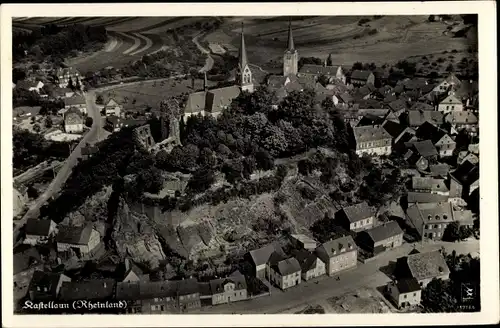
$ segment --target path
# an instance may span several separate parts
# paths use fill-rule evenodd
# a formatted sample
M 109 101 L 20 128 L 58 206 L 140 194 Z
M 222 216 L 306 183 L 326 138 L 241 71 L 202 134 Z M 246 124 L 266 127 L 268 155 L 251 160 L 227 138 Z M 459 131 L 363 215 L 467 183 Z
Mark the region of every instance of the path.
M 214 64 L 214 60 L 213 59 L 210 55 L 210 51 L 206 49 L 202 46 L 201 45 L 198 40 L 199 37 L 202 36 L 202 32 L 201 32 L 194 36 L 192 40 L 200 51 L 201 52 L 207 55 L 206 61 L 204 66 L 199 70 L 200 73 L 207 72 L 211 70 Z
M 134 42 L 134 44 L 129 48 L 122 53 L 125 55 L 127 55 L 134 51 L 140 46 L 141 42 L 139 38 L 133 35 L 124 33 L 125 32 L 115 32 L 126 38 L 132 38 L 132 39 Z
M 315 303 L 336 296 L 342 295 L 360 288 L 375 288 L 386 284 L 391 280 L 380 269 L 399 257 L 407 255 L 413 248 L 411 244 L 404 244 L 403 246 L 386 252 L 371 262 L 364 264 L 360 264 L 355 268 L 339 274 L 340 280 L 336 280 L 336 278 L 324 276 L 308 282 L 304 282 L 297 286 L 285 291 L 274 292 L 269 296 L 247 301 L 221 305 L 204 307 L 192 313 L 217 313 L 260 314 L 270 314 L 281 313 L 290 309 Z M 415 246 L 419 251 L 424 252 L 439 250 L 443 245 L 448 253 L 454 249 L 460 254 L 466 254 L 479 251 L 479 240 L 473 240 L 461 243 L 455 243 L 437 242 Z
M 144 40 L 146 43 L 145 45 L 136 51 L 132 53 L 129 54 L 132 55 L 136 55 L 145 51 L 152 47 L 153 43 L 153 41 L 149 38 L 146 36 L 142 35 L 138 33 L 134 33 L 134 35 Z
M 81 156 L 81 150 L 87 143 L 91 144 L 95 143 L 102 135 L 103 127 L 100 111 L 95 104 L 95 94 L 91 91 L 83 94 L 86 100 L 88 116 L 93 119 L 93 124 L 90 130 L 86 133 L 78 144 L 71 153 L 59 170 L 56 176 L 42 195 L 38 197 L 21 219 L 14 222 L 14 243 L 16 242 L 18 237 L 20 228 L 26 223 L 28 219 L 38 217 L 40 209 L 48 200 L 59 192 L 71 174 L 73 168 L 78 162 L 78 160 Z

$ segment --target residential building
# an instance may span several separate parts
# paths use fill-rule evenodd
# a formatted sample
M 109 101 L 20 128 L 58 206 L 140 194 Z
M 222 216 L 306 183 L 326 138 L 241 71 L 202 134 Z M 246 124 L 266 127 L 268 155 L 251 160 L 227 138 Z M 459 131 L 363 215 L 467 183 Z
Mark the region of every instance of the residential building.
M 418 160 L 423 157 L 426 161 L 425 165 L 425 167 L 421 166 L 423 167 L 416 166 L 420 169 L 427 169 L 429 161 L 437 161 L 438 151 L 430 140 L 424 140 L 422 141 L 414 141 L 406 142 L 405 145 L 408 150 L 404 157 L 408 161 L 418 158 Z
M 53 90 L 53 94 L 54 98 L 62 99 L 67 98 L 73 97 L 75 94 L 76 93 L 72 90 L 68 88 L 58 88 Z
M 38 117 L 41 107 L 39 106 L 20 106 L 22 107 L 17 107 L 13 109 L 13 121 L 15 122 L 34 117 Z
M 310 251 L 302 249 L 295 252 L 294 256 L 297 260 L 301 268 L 301 272 L 302 280 L 306 281 L 320 276 L 326 274 L 326 266 L 324 262 L 315 254 Z
M 450 74 L 450 75 L 434 87 L 433 91 L 439 93 L 445 93 L 449 91 L 451 87 L 456 86 L 460 86 L 461 82 L 456 76 L 455 74 L 451 73 Z
M 406 213 L 406 217 L 410 220 L 422 239 L 440 240 L 442 237 L 447 226 L 454 221 L 451 202 L 441 202 L 439 203 L 417 203 L 408 207 Z
M 331 276 L 337 273 L 357 266 L 358 250 L 353 238 L 349 235 L 328 241 L 322 244 L 316 249 L 316 253 L 319 259 L 320 259 L 326 264 L 326 273 Z
M 371 84 L 374 85 L 375 83 L 375 78 L 374 74 L 370 71 L 362 70 L 354 70 L 351 75 L 350 79 L 351 83 L 352 84 L 356 86 L 362 86 L 367 84 Z
M 292 32 L 291 21 L 289 23 L 288 36 L 288 40 L 287 49 L 284 54 L 283 59 L 283 76 L 297 75 L 298 71 L 298 51 L 295 49 L 294 44 Z
M 387 120 L 387 119 L 383 122 L 382 126 L 387 133 L 391 136 L 393 141 L 393 145 L 400 144 L 398 143 L 408 141 L 408 139 L 415 135 L 416 132 L 412 128 L 404 126 L 405 125 L 399 123 L 392 120 Z
M 390 155 L 392 150 L 392 139 L 389 133 L 380 126 L 365 126 L 361 127 L 353 127 L 354 136 L 356 144 L 356 152 L 360 157 L 364 154 L 375 155 Z
M 444 179 L 439 179 L 428 177 L 417 177 L 413 176 L 412 179 L 412 190 L 419 192 L 424 192 L 448 196 L 449 194 L 449 190 L 446 185 Z
M 453 215 L 454 221 L 458 223 L 459 226 L 464 226 L 469 228 L 473 228 L 474 224 L 474 220 L 472 212 L 473 211 L 467 210 L 462 209 L 460 210 L 453 211 Z
M 443 195 L 434 193 L 426 192 L 408 192 L 407 197 L 406 196 L 408 206 L 410 206 L 417 203 L 432 203 L 447 202 L 448 200 L 448 195 Z
M 359 244 L 363 246 L 363 248 L 376 255 L 388 249 L 398 247 L 402 245 L 404 232 L 396 221 L 390 221 L 371 228 L 367 230 L 362 231 L 358 233 L 357 240 Z
M 106 104 L 104 107 L 104 111 L 106 116 L 110 116 L 112 115 L 118 117 L 122 117 L 122 113 L 123 107 L 119 104 L 113 99 L 110 99 Z
M 35 301 L 52 301 L 58 298 L 61 287 L 64 282 L 71 282 L 71 278 L 70 278 L 62 273 L 45 272 L 41 271 L 35 271 L 31 280 L 29 287 L 29 296 L 30 300 Z
M 188 279 L 180 280 L 176 282 L 177 286 L 177 295 L 179 307 L 181 311 L 187 311 L 199 308 L 201 307 L 200 294 L 199 288 L 197 280 L 193 278 Z
M 84 97 L 80 95 L 74 95 L 74 96 L 64 99 L 64 103 L 65 105 L 64 110 L 60 111 L 62 115 L 67 110 L 73 107 L 79 109 L 82 114 L 87 114 L 86 101 Z
M 28 91 L 32 91 L 37 93 L 41 93 L 40 92 L 44 85 L 44 83 L 40 81 L 35 81 L 21 80 L 17 82 L 16 87 L 18 89 L 23 89 Z
M 296 246 L 297 247 L 302 248 L 306 250 L 313 251 L 317 246 L 317 241 L 308 236 L 303 234 L 292 234 L 291 237 L 292 241 Z
M 52 220 L 42 219 L 28 219 L 24 229 L 26 237 L 22 243 L 32 245 L 44 244 L 48 242 L 50 238 L 54 236 L 57 232 L 56 225 Z
M 64 113 L 64 128 L 66 133 L 82 133 L 84 128 L 84 124 L 82 114 L 77 108 L 73 107 L 69 109 Z
M 99 149 L 98 146 L 92 146 L 88 145 L 84 147 L 82 147 L 81 152 L 82 158 L 85 160 L 91 158 L 94 154 L 98 152 Z
M 439 152 L 439 156 L 442 157 L 452 156 L 454 151 L 456 147 L 456 143 L 445 131 L 434 125 L 428 122 L 424 122 L 416 131 L 416 136 L 423 140 L 431 140 L 433 144 Z
M 127 257 L 123 262 L 118 265 L 116 275 L 118 281 L 121 282 L 131 282 L 129 283 L 144 281 L 149 281 L 149 274 L 144 274 L 142 270 L 132 261 Z
M 447 178 L 449 173 L 450 167 L 448 164 L 443 163 L 443 164 L 440 163 L 438 164 L 429 165 L 429 170 L 431 174 L 432 177 L 439 178 Z
M 71 67 L 67 68 L 61 68 L 57 70 L 56 75 L 58 82 L 59 87 L 61 88 L 65 88 L 69 87 L 70 79 L 75 87 L 76 86 L 76 82 L 79 80 L 80 76 L 78 72 L 74 69 Z
M 267 267 L 269 281 L 277 286 L 283 290 L 290 288 L 297 285 L 301 283 L 301 268 L 299 262 L 293 257 L 288 257 L 284 256 L 280 253 L 275 252 L 271 254 Z
M 13 285 L 14 301 L 15 303 L 27 295 L 30 283 L 35 271 L 39 270 L 43 270 L 43 265 L 40 254 L 35 247 L 27 245 L 22 245 L 14 249 L 13 264 Z
M 465 162 L 466 161 L 467 161 L 475 165 L 479 163 L 479 157 L 475 154 L 471 152 L 467 151 L 462 151 L 458 153 L 457 160 L 457 165 L 459 166 Z
M 398 117 L 402 114 L 407 111 L 407 106 L 408 108 L 407 102 L 403 99 L 399 98 L 397 99 L 392 101 L 388 103 L 389 108 L 394 112 L 394 114 Z
M 425 122 L 429 122 L 439 127 L 444 121 L 444 114 L 438 111 L 428 110 L 420 111 L 422 110 L 409 110 L 407 117 L 407 123 L 410 127 L 415 128 L 419 127 Z
M 463 105 L 461 100 L 456 97 L 454 93 L 450 93 L 446 98 L 439 103 L 438 107 L 438 111 L 442 112 L 445 114 L 455 111 L 463 111 Z
M 469 111 L 461 111 L 457 112 L 452 112 L 446 115 L 444 121 L 450 123 L 451 127 L 456 131 L 466 130 L 468 132 L 473 136 L 478 136 L 478 117 L 473 113 Z
M 271 254 L 275 252 L 282 255 L 284 258 L 285 254 L 279 243 L 273 243 L 261 248 L 254 250 L 250 251 L 247 255 L 253 266 L 255 270 L 255 276 L 262 279 L 266 277 L 266 268 L 270 258 Z
M 345 84 L 346 82 L 346 76 L 342 67 L 343 66 L 331 66 L 323 65 L 305 64 L 299 69 L 298 77 L 311 76 L 316 80 L 322 76 L 328 77 L 330 81 L 336 80 L 340 81 Z
M 472 192 L 479 187 L 479 164 L 474 164 L 468 161 L 464 161 L 457 169 L 449 174 L 450 178 L 450 198 L 458 198 L 467 199 Z
M 83 256 L 88 255 L 99 245 L 100 241 L 100 233 L 88 225 L 84 226 L 64 226 L 60 225 L 59 230 L 56 236 L 57 248 L 57 252 L 62 252 L 72 250 L 75 252 L 77 256 L 81 255 Z
M 425 288 L 430 281 L 435 278 L 437 279 L 448 280 L 449 278 L 450 271 L 446 262 L 442 254 L 438 250 L 430 252 L 420 253 L 417 251 L 404 257 L 398 258 L 397 261 L 395 272 L 397 279 L 413 278 L 417 280 L 421 288 Z
M 82 281 L 78 282 L 68 281 L 63 282 L 60 288 L 60 293 L 59 300 L 69 302 L 82 300 L 91 301 L 112 301 L 115 295 L 116 282 L 112 279 L 93 279 L 95 280 Z
M 418 282 L 415 278 L 405 278 L 398 280 L 389 282 L 387 286 L 387 292 L 394 304 L 400 309 L 406 308 L 414 306 L 419 305 L 421 301 L 421 288 Z
M 246 300 L 248 298 L 247 291 L 247 286 L 245 276 L 238 271 L 236 271 L 228 277 L 224 278 L 214 279 L 210 281 L 210 288 L 212 296 L 212 305 L 222 304 L 229 303 Z
M 122 128 L 127 127 L 131 127 L 144 125 L 148 121 L 144 119 L 126 119 L 113 115 L 109 115 L 111 116 L 106 117 L 106 123 L 105 127 L 108 131 L 113 132 L 117 132 L 121 130 Z
M 375 216 L 372 210 L 365 201 L 357 204 L 345 207 L 340 210 L 336 213 L 336 220 L 343 226 L 348 230 L 357 232 L 363 230 L 371 228 L 374 224 Z

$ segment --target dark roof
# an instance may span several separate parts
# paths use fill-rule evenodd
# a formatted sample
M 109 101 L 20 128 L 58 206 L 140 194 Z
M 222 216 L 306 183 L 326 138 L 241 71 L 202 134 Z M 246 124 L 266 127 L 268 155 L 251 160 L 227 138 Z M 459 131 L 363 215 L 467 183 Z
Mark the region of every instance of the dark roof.
M 346 251 L 351 251 L 357 247 L 351 235 L 347 235 L 342 237 L 334 239 L 335 240 L 330 240 L 324 243 L 317 248 L 319 250 L 323 250 L 327 254 L 329 258 L 336 256 L 340 254 L 342 249 Z
M 365 233 L 369 235 L 371 239 L 375 242 L 382 241 L 394 236 L 401 234 L 403 234 L 403 231 L 399 225 L 396 221 L 392 221 L 385 223 L 364 231 Z
M 131 301 L 139 300 L 141 295 L 140 292 L 140 284 L 138 283 L 123 282 L 119 282 L 117 283 L 116 292 L 116 299 L 121 300 L 133 300 Z
M 97 152 L 98 152 L 99 148 L 98 146 L 89 146 L 87 147 L 83 147 L 81 151 L 81 154 L 84 155 L 91 155 Z
M 282 276 L 286 276 L 301 271 L 301 268 L 299 262 L 293 257 L 289 257 L 291 258 L 283 259 L 276 263 L 271 265 L 271 269 L 272 268 L 278 273 Z
M 401 124 L 398 123 L 393 121 L 385 121 L 382 126 L 391 136 L 392 138 L 396 138 L 407 128 Z
M 300 74 L 309 74 L 321 76 L 321 75 L 330 76 L 336 76 L 337 73 L 340 67 L 341 70 L 341 66 L 329 66 L 319 65 L 309 64 L 305 64 L 300 68 L 299 73 Z
M 34 116 L 38 115 L 41 108 L 41 106 L 21 106 L 13 109 L 13 116 Z
M 35 300 L 42 296 L 48 295 L 52 296 L 56 296 L 59 281 L 62 274 L 60 273 L 45 272 L 37 270 L 34 273 L 30 283 L 29 290 L 35 293 Z M 36 294 L 40 294 L 38 297 Z M 37 289 L 40 288 L 40 290 Z
M 362 202 L 362 203 L 357 204 L 346 207 L 345 206 L 342 210 L 345 214 L 350 223 L 352 223 L 360 221 L 370 217 L 375 216 L 374 215 L 371 208 L 370 208 L 366 202 Z
M 349 103 L 353 101 L 353 98 L 349 93 L 345 92 L 341 94 L 338 97 L 338 98 L 343 101 L 341 102 L 348 103 Z
M 444 195 L 430 193 L 424 192 L 408 192 L 407 197 L 408 204 L 409 203 L 430 203 L 445 202 L 448 200 L 448 196 Z
M 375 141 L 387 139 L 392 139 L 388 132 L 379 126 L 360 126 L 358 127 L 354 127 L 353 129 L 355 140 L 358 144 L 360 142 Z
M 421 139 L 426 139 L 430 140 L 434 143 L 438 142 L 445 134 L 446 136 L 446 131 L 443 130 L 431 123 L 427 121 L 421 125 L 417 128 L 416 132 L 416 136 Z
M 351 80 L 353 79 L 358 80 L 362 80 L 366 81 L 373 73 L 371 71 L 363 70 L 354 70 L 351 75 Z
M 86 226 L 81 226 L 77 227 L 73 226 L 59 226 L 59 230 L 56 236 L 56 241 L 60 243 L 74 244 L 81 245 L 87 245 L 88 243 L 93 229 L 88 225 Z
M 237 86 L 230 86 L 227 87 L 209 90 L 206 95 L 205 106 L 205 110 L 206 110 L 212 113 L 222 111 L 224 107 L 229 106 L 233 100 L 238 97 L 241 92 L 240 88 Z
M 420 156 L 426 157 L 437 156 L 438 152 L 436 148 L 430 140 L 422 140 L 424 141 L 412 142 L 411 143 L 413 147 Z
M 66 106 L 71 105 L 69 106 L 76 105 L 85 104 L 85 98 L 82 96 L 78 95 L 74 95 L 74 96 L 64 99 L 64 102 Z
M 415 190 L 425 190 L 430 192 L 434 191 L 439 192 L 447 192 L 449 191 L 445 183 L 445 179 L 440 179 L 429 177 L 421 177 L 413 176 L 411 182 L 412 180 L 412 188 Z
M 60 291 L 60 296 L 61 300 L 67 301 L 78 300 L 95 300 L 111 298 L 114 294 L 114 289 L 116 282 L 112 279 L 98 279 L 82 282 L 63 282 Z
M 450 169 L 450 166 L 447 164 L 435 164 L 433 165 L 429 165 L 429 169 L 432 175 L 435 176 L 447 177 Z
M 233 283 L 235 286 L 235 290 L 246 290 L 247 288 L 246 280 L 244 275 L 237 271 L 228 277 L 224 278 L 214 279 L 210 281 L 210 290 L 212 294 L 216 294 L 224 292 L 224 286 L 229 283 Z
M 275 252 L 284 256 L 284 252 L 280 245 L 276 243 L 272 243 L 272 244 L 267 245 L 264 247 L 254 250 L 250 251 L 249 253 L 255 265 L 258 266 L 264 264 L 266 264 L 269 260 L 271 255 Z
M 468 161 L 464 161 L 456 170 L 451 173 L 450 172 L 450 176 L 463 185 L 469 185 L 473 183 L 479 179 L 479 166 Z
M 41 258 L 40 254 L 36 248 L 32 246 L 26 245 L 21 245 L 23 246 L 14 250 L 13 263 L 13 271 L 14 275 L 24 271 L 28 269 L 33 265 L 41 262 Z
M 198 284 L 197 280 L 194 278 L 189 278 L 191 279 L 186 279 L 178 281 L 177 282 L 177 293 L 179 296 L 183 296 L 188 295 L 199 293 Z
M 408 266 L 413 277 L 419 281 L 425 279 L 437 277 L 449 273 L 450 271 L 444 258 L 442 254 L 438 251 L 432 251 L 432 252 L 413 254 L 407 256 L 407 260 Z
M 306 272 L 310 270 L 315 268 L 318 259 L 316 255 L 304 249 L 302 249 L 295 252 L 294 251 L 294 256 L 297 260 L 299 262 L 302 272 Z
M 401 99 L 397 99 L 389 103 L 388 106 L 394 111 L 398 111 L 403 110 L 407 108 L 406 103 L 405 101 Z
M 396 286 L 400 294 L 415 292 L 421 290 L 420 286 L 418 282 L 415 278 L 405 278 L 407 279 L 402 279 L 397 281 Z
M 151 299 L 159 297 L 175 297 L 177 294 L 177 287 L 178 289 L 177 281 L 157 281 L 153 282 L 142 282 L 138 283 L 139 287 L 139 299 Z M 137 290 L 130 290 L 135 292 Z
M 17 82 L 16 87 L 16 88 L 29 90 L 29 88 L 36 87 L 38 83 L 38 81 L 36 82 L 25 80 L 21 80 Z
M 49 235 L 51 223 L 52 222 L 51 220 L 41 219 L 28 219 L 25 227 L 25 231 L 26 235 L 47 236 Z

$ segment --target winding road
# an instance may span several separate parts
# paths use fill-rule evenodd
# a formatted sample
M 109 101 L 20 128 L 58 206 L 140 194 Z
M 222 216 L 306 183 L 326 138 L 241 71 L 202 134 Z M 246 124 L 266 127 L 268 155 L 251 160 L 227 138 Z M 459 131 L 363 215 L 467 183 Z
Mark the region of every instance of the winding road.
M 207 72 L 211 70 L 214 64 L 214 61 L 210 54 L 210 50 L 206 49 L 199 43 L 198 39 L 201 35 L 202 37 L 202 32 L 201 32 L 194 36 L 192 40 L 195 44 L 199 50 L 207 56 L 205 64 L 199 71 L 201 73 Z
M 138 33 L 134 33 L 135 36 L 145 41 L 146 43 L 144 46 L 137 50 L 129 54 L 131 55 L 135 55 L 143 52 L 147 50 L 152 47 L 153 43 L 153 41 L 149 38 L 145 36 Z
M 141 42 L 139 38 L 133 35 L 124 33 L 122 32 L 115 32 L 126 38 L 131 38 L 134 42 L 134 44 L 129 48 L 122 53 L 125 55 L 126 55 L 130 54 L 136 50 L 140 46 Z
M 17 241 L 20 228 L 26 223 L 28 219 L 38 217 L 40 214 L 40 209 L 48 200 L 59 192 L 71 174 L 73 168 L 78 162 L 78 160 L 81 156 L 81 150 L 87 143 L 92 144 L 103 138 L 107 137 L 108 132 L 103 129 L 103 121 L 101 117 L 100 112 L 95 103 L 95 95 L 94 91 L 84 92 L 83 94 L 86 100 L 88 116 L 94 120 L 91 128 L 84 136 L 68 157 L 58 172 L 56 176 L 45 191 L 31 206 L 25 214 L 20 220 L 14 221 L 14 244 Z

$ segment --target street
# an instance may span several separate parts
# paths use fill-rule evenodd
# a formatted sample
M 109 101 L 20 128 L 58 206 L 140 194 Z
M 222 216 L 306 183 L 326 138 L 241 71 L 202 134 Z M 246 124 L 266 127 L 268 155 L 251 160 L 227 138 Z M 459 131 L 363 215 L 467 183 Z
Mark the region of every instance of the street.
M 380 269 L 400 257 L 407 255 L 413 248 L 412 244 L 404 244 L 403 246 L 386 252 L 371 262 L 364 264 L 358 263 L 358 267 L 339 274 L 340 280 L 336 280 L 336 277 L 332 277 L 324 276 L 301 284 L 285 291 L 280 291 L 274 287 L 270 296 L 263 297 L 252 300 L 222 305 L 203 307 L 197 311 L 191 312 L 200 314 L 213 313 L 264 314 L 273 314 L 280 313 L 288 309 L 298 307 L 312 302 L 316 302 L 352 291 L 362 287 L 373 288 L 387 284 L 391 280 Z M 479 252 L 479 240 L 473 240 L 459 243 L 436 242 L 422 245 L 418 243 L 415 248 L 421 252 L 439 250 L 443 246 L 448 253 L 455 249 L 460 254 L 466 254 L 475 252 Z
M 200 51 L 201 52 L 207 55 L 206 62 L 204 66 L 199 71 L 200 73 L 207 72 L 211 70 L 214 64 L 214 60 L 213 59 L 210 55 L 210 51 L 206 49 L 199 43 L 198 39 L 201 35 L 201 32 L 195 36 L 192 40 Z
M 88 143 L 93 144 L 103 137 L 107 136 L 107 132 L 103 130 L 103 126 L 100 112 L 95 103 L 95 94 L 92 90 L 83 94 L 86 100 L 88 116 L 93 119 L 93 123 L 91 127 L 71 153 L 62 166 L 55 177 L 45 191 L 32 205 L 25 214 L 22 219 L 15 221 L 14 234 L 14 243 L 16 243 L 20 228 L 26 223 L 29 218 L 34 218 L 38 216 L 40 208 L 55 194 L 57 194 L 71 174 L 73 167 L 77 164 L 78 160 L 81 156 L 81 149 Z

